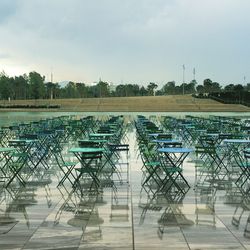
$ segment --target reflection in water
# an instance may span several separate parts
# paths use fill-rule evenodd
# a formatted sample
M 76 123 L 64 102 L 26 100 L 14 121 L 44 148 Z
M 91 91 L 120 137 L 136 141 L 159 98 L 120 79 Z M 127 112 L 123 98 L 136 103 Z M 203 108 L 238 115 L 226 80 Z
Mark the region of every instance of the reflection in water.
M 111 190 L 111 207 L 110 218 L 110 222 L 128 222 L 129 220 L 129 202 L 130 192 L 130 188 L 128 184 L 123 184 L 118 183 L 118 184 L 114 186 Z
M 35 193 L 36 189 L 32 187 L 28 187 L 20 188 L 17 189 L 12 187 L 4 190 L 6 199 L 4 200 L 5 209 L 3 209 L 3 213 L 1 216 L 0 223 L 1 227 L 7 224 L 11 224 L 9 226 L 8 232 L 9 231 L 19 222 L 15 218 L 11 217 L 11 214 L 23 214 L 24 219 L 28 228 L 30 227 L 30 223 L 28 214 L 26 208 L 34 205 L 38 202 L 35 198 L 36 194 Z
M 89 237 L 91 235 L 100 239 L 102 235 L 101 226 L 105 221 L 99 216 L 98 210 L 98 206 L 105 204 L 101 191 L 98 195 L 85 191 L 84 193 L 77 189 L 68 188 L 63 185 L 57 187 L 63 197 L 63 202 L 56 214 L 54 222 L 55 225 L 59 225 L 61 218 L 67 218 L 68 216 L 72 217 L 65 222 L 70 226 L 82 229 L 82 235 L 86 237 L 86 231 Z M 73 215 L 73 217 L 70 216 Z
M 233 217 L 232 215 L 231 225 L 239 231 L 243 231 L 242 234 L 245 238 L 250 238 L 250 213 L 249 186 L 249 182 L 245 181 L 249 179 L 246 171 L 243 180 L 239 180 L 241 174 L 242 176 L 242 170 L 240 169 L 239 164 L 245 165 L 249 163 L 244 162 L 243 155 L 240 155 L 239 151 L 241 147 L 231 149 L 227 153 L 228 147 L 223 147 L 218 152 L 206 150 L 199 150 L 197 154 L 201 154 L 199 160 L 196 159 L 195 172 L 195 180 L 196 222 L 197 225 L 204 225 L 208 227 L 216 228 L 216 204 L 221 204 L 215 200 L 220 196 L 224 199 L 224 204 L 234 207 Z M 223 163 L 219 160 L 217 159 L 223 159 Z
M 140 218 L 139 225 L 143 225 L 144 222 L 147 216 L 147 212 L 150 211 L 156 212 L 158 215 L 160 211 L 162 211 L 160 217 L 157 221 L 158 227 L 157 235 L 162 240 L 164 233 L 167 233 L 167 228 L 172 227 L 188 227 L 194 224 L 193 220 L 188 219 L 183 213 L 181 208 L 183 204 L 183 200 L 187 192 L 183 192 L 179 190 L 173 188 L 171 192 L 165 193 L 155 193 L 150 196 L 143 186 L 140 193 L 140 199 L 139 206 L 142 210 Z
M 132 227 L 135 226 L 135 239 L 144 243 L 138 248 L 153 248 L 164 249 L 168 244 L 169 237 L 177 242 L 181 241 L 180 236 L 185 237 L 183 249 L 188 244 L 200 249 L 205 249 L 216 241 L 226 242 L 238 237 L 241 241 L 244 235 L 247 244 L 250 236 L 250 209 L 247 188 L 242 189 L 234 182 L 240 168 L 235 166 L 228 167 L 228 163 L 235 164 L 236 160 L 228 159 L 226 148 L 221 147 L 219 151 L 202 151 L 192 155 L 192 162 L 186 159 L 181 172 L 193 188 L 187 189 L 183 182 L 179 182 L 180 178 L 174 179 L 176 186 L 170 182 L 163 188 L 167 172 L 159 169 L 152 173 L 152 168 L 160 166 L 160 163 L 148 157 L 150 164 L 143 167 L 143 179 L 141 183 L 141 167 L 143 163 L 139 159 L 136 163 L 133 147 L 130 147 L 130 160 L 125 154 L 123 159 L 127 165 L 121 164 L 115 160 L 116 167 L 123 176 L 113 176 L 112 182 L 107 183 L 102 180 L 102 188 L 95 190 L 88 188 L 90 186 L 87 178 L 82 178 L 74 188 L 70 181 L 73 177 L 66 178 L 62 184 L 56 187 L 65 176 L 59 167 L 54 155 L 47 159 L 48 168 L 38 167 L 36 173 L 31 176 L 27 182 L 26 188 L 16 188 L 14 182 L 9 189 L 0 191 L 0 234 L 8 234 L 9 238 L 21 236 L 19 230 L 25 229 L 30 239 L 28 248 L 33 250 L 38 242 L 42 248 L 51 248 L 51 244 L 60 248 L 70 247 L 77 242 L 76 247 L 90 248 L 95 249 L 99 247 L 105 249 L 111 246 L 115 248 L 118 241 L 124 244 L 131 243 Z M 190 126 L 186 126 L 175 119 L 171 119 L 164 124 L 179 134 L 175 139 L 183 140 L 183 146 L 189 145 L 200 142 L 199 137 L 202 130 L 198 131 Z M 74 162 L 74 156 L 68 154 L 69 148 L 78 145 L 77 141 L 82 132 L 82 128 L 80 125 L 75 133 L 71 130 L 67 130 L 62 138 L 62 153 L 66 162 Z M 135 133 L 132 121 L 127 128 L 130 135 L 124 134 L 123 141 L 135 146 Z M 150 119 L 163 129 L 162 121 L 166 118 L 155 116 Z M 129 182 L 128 162 L 131 161 L 131 170 L 132 182 Z M 3 241 L 7 239 L 3 235 L 0 239 L 0 249 Z M 200 232 L 205 235 L 205 239 L 197 236 Z M 118 240 L 119 232 L 119 227 L 123 238 Z M 212 245 L 217 249 L 222 249 L 221 245 Z M 73 137 L 69 142 L 65 143 L 69 138 L 71 132 Z M 152 245 L 146 245 L 152 238 Z M 138 225 L 143 232 L 138 233 Z M 87 132 L 83 130 L 84 136 L 87 136 Z M 102 176 L 104 180 L 110 175 Z M 131 184 L 133 189 L 131 200 Z M 140 233 L 144 236 L 140 240 Z M 209 144 L 204 144 L 203 149 Z M 72 169 L 72 175 L 76 174 Z M 228 238 L 223 238 L 225 234 Z
M 205 226 L 215 228 L 216 226 L 215 204 L 216 200 L 216 189 L 212 187 L 208 187 L 204 186 L 206 187 L 200 188 L 195 190 L 195 211 L 196 217 L 195 224 L 201 226 Z
M 250 200 L 248 196 L 244 195 L 239 195 L 237 196 L 238 200 L 239 198 L 241 199 L 239 203 L 237 204 L 236 205 L 232 219 L 231 223 L 232 223 L 233 226 L 239 230 L 244 229 L 244 234 L 243 232 L 244 237 L 249 238 L 250 238 Z

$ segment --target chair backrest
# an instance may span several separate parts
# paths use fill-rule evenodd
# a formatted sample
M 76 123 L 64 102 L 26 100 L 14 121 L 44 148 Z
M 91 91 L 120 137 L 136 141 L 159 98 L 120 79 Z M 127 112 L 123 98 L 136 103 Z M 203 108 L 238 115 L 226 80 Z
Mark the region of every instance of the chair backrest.
M 168 134 L 164 133 L 163 134 L 159 134 L 157 135 L 157 139 L 167 139 L 165 140 L 169 139 L 172 139 L 172 134 Z
M 248 160 L 250 160 L 250 149 L 248 149 L 244 151 L 244 157 Z
M 78 141 L 78 143 L 79 147 L 83 147 L 84 149 L 84 147 L 89 148 L 99 148 L 100 146 L 98 142 L 86 140 L 86 141 L 84 140 L 80 140 L 82 141 Z

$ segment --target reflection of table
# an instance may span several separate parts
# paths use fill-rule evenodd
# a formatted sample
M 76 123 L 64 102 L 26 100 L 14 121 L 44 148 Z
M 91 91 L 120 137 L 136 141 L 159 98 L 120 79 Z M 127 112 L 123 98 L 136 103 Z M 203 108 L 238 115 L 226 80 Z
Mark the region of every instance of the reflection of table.
M 93 184 L 97 189 L 99 187 L 100 183 L 98 175 L 99 175 L 99 170 L 101 169 L 100 162 L 101 161 L 98 162 L 102 157 L 104 150 L 104 148 L 71 148 L 69 152 L 73 153 L 77 158 L 81 164 L 81 167 L 77 168 L 74 168 L 78 171 L 79 175 L 75 178 L 75 184 L 79 183 L 80 178 L 85 174 L 91 177 L 92 181 L 91 188 Z

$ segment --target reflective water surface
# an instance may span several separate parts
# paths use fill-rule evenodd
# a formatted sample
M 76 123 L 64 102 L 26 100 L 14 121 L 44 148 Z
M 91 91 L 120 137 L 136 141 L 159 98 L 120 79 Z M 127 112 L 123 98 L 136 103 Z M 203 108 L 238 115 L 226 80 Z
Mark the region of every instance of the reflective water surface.
M 200 170 L 202 164 L 195 153 L 188 154 L 183 166 L 183 175 L 191 187 L 184 192 L 177 192 L 173 195 L 151 194 L 146 188 L 142 187 L 142 181 L 144 177 L 142 159 L 138 155 L 138 143 L 136 139 L 136 131 L 133 125 L 134 114 L 124 118 L 129 122 L 127 134 L 123 139 L 123 143 L 129 143 L 129 154 L 121 151 L 120 160 L 121 176 L 111 185 L 105 184 L 99 193 L 83 192 L 84 188 L 72 189 L 71 184 L 66 182 L 58 187 L 58 183 L 63 175 L 54 160 L 50 162 L 49 169 L 33 176 L 31 181 L 24 187 L 18 187 L 0 188 L 0 249 L 155 249 L 250 249 L 250 202 L 248 193 L 241 192 L 227 179 L 222 178 L 221 182 L 216 182 L 218 176 L 213 176 L 218 172 Z M 1 125 L 24 122 L 55 116 L 66 115 L 59 113 L 11 113 L 7 112 L 0 114 Z M 70 145 L 65 145 L 63 151 L 66 157 L 72 157 L 68 150 L 76 144 L 73 140 Z M 152 119 L 157 122 L 157 114 L 151 114 Z M 185 114 L 177 113 L 176 117 L 184 117 Z M 79 116 L 84 113 L 70 113 Z M 243 116 L 247 114 L 237 114 Z

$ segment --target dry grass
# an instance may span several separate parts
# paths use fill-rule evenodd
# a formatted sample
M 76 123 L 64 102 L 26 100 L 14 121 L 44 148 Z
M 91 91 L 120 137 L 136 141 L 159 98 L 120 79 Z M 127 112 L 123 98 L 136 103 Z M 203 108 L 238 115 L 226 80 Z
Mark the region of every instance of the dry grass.
M 96 111 L 100 112 L 104 111 L 111 111 L 144 112 L 167 112 L 180 111 L 187 112 L 192 111 L 203 112 L 228 112 L 236 112 L 240 111 L 249 112 L 250 108 L 246 107 L 242 105 L 227 104 L 223 104 L 209 99 L 196 99 L 188 95 L 183 96 L 181 95 L 174 96 L 160 96 L 152 97 L 154 96 L 140 97 L 123 97 L 101 98 L 72 99 L 41 100 L 18 100 L 9 102 L 5 101 L 0 101 L 0 104 L 17 105 L 15 104 L 30 105 L 61 105 L 60 111 Z

